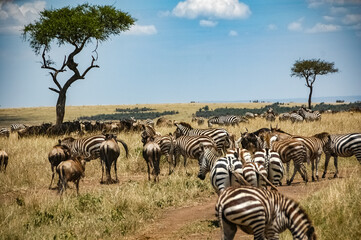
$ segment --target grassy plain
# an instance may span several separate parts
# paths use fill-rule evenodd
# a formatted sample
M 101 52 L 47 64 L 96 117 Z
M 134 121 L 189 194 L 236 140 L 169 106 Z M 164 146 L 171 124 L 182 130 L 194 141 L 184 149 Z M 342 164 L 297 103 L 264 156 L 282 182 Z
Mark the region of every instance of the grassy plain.
M 123 151 L 118 161 L 119 184 L 100 185 L 101 169 L 98 159 L 87 164 L 84 178 L 80 184 L 80 196 L 76 196 L 75 188 L 69 189 L 61 199 L 56 190 L 48 190 L 51 174 L 50 165 L 47 159 L 47 155 L 52 146 L 57 142 L 57 138 L 37 137 L 18 139 L 15 133 L 8 139 L 0 138 L 0 149 L 6 150 L 9 155 L 9 164 L 6 173 L 0 173 L 0 239 L 117 239 L 132 235 L 159 217 L 161 210 L 180 207 L 201 201 L 215 195 L 208 179 L 201 181 L 196 176 L 198 168 L 196 161 L 189 161 L 188 170 L 192 173 L 191 176 L 186 175 L 183 167 L 177 167 L 175 174 L 167 175 L 168 164 L 162 161 L 160 182 L 156 184 L 146 181 L 146 165 L 141 155 L 142 147 L 140 140 L 140 133 L 121 133 L 117 136 L 127 143 L 130 149 L 130 156 L 126 159 Z M 305 207 L 315 225 L 319 239 L 357 239 L 361 234 L 360 211 L 361 201 L 361 167 L 355 157 L 339 159 L 339 169 L 343 170 L 343 178 L 331 182 L 323 189 L 303 198 L 301 205 Z M 158 111 L 175 110 L 180 112 L 168 118 L 190 122 L 192 113 L 206 105 L 213 109 L 219 107 L 260 107 L 264 104 L 218 104 L 190 103 L 188 104 L 165 104 L 67 107 L 65 120 L 73 120 L 80 116 L 87 116 L 102 113 L 113 113 L 118 108 L 150 107 Z M 307 136 L 326 131 L 334 133 L 361 132 L 361 113 L 339 113 L 337 114 L 323 114 L 321 122 L 296 124 L 276 122 L 284 131 Z M 0 109 L 0 126 L 9 127 L 10 123 L 18 122 L 32 124 L 39 124 L 43 122 L 55 122 L 55 108 Z M 255 119 L 246 124 L 241 124 L 237 127 L 227 127 L 228 131 L 239 136 L 246 126 L 250 132 L 263 127 L 269 127 L 269 123 L 262 119 Z M 215 226 L 191 226 L 184 231 L 207 231 Z M 164 127 L 156 129 L 163 134 L 173 132 L 175 128 Z M 334 169 L 332 161 L 329 166 L 329 177 Z M 282 234 L 281 239 L 291 239 L 289 234 Z M 320 175 L 322 175 L 324 159 L 321 159 Z M 308 167 L 309 177 L 312 170 Z

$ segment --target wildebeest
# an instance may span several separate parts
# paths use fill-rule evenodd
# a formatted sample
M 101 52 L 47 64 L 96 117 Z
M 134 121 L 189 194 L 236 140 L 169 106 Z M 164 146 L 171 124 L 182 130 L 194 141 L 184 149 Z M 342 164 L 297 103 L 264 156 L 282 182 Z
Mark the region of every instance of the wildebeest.
M 57 145 L 53 146 L 53 147 L 48 154 L 48 159 L 51 165 L 52 174 L 52 178 L 49 187 L 49 189 L 51 189 L 54 177 L 55 172 L 54 171 L 55 168 L 63 161 L 70 159 L 71 155 L 71 153 L 70 149 L 66 146 L 61 144 L 61 140 L 59 140 Z
M 107 178 L 106 183 L 108 184 L 116 182 L 119 182 L 117 175 L 117 160 L 120 154 L 120 149 L 117 143 L 118 142 L 120 142 L 123 146 L 124 147 L 126 152 L 126 156 L 128 156 L 128 148 L 124 141 L 120 140 L 118 140 L 116 135 L 112 134 L 105 134 L 105 140 L 100 146 L 100 156 L 102 164 L 102 176 L 101 183 L 103 183 L 104 165 L 105 163 L 106 169 L 106 174 Z M 114 169 L 116 178 L 115 181 L 112 180 L 110 171 L 112 165 L 114 161 Z
M 85 165 L 86 161 L 82 158 L 81 157 L 77 157 L 74 159 L 69 159 L 65 161 L 62 162 L 58 165 L 56 170 L 59 176 L 59 193 L 62 195 L 65 190 L 66 190 L 67 186 L 67 182 L 72 181 L 70 182 L 74 182 L 76 186 L 77 194 L 79 194 L 79 182 L 82 177 L 84 177 Z
M 0 150 L 0 171 L 1 173 L 2 169 L 3 169 L 5 173 L 6 169 L 8 162 L 8 155 L 4 150 Z

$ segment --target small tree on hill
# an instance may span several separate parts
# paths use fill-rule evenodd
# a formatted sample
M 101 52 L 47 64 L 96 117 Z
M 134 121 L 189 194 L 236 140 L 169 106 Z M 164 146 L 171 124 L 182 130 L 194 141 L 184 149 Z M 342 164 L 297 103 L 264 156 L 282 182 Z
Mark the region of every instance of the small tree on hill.
M 301 78 L 305 78 L 306 82 L 306 86 L 310 89 L 308 101 L 308 108 L 311 109 L 311 99 L 313 91 L 313 85 L 316 79 L 317 74 L 318 75 L 325 75 L 325 74 L 338 72 L 338 68 L 334 68 L 334 63 L 330 63 L 323 61 L 319 59 L 314 59 L 310 60 L 298 60 L 296 61 L 291 69 L 292 73 L 291 76 L 295 76 Z
M 31 47 L 36 55 L 42 55 L 42 68 L 49 70 L 51 76 L 56 88 L 48 88 L 59 95 L 56 106 L 56 124 L 59 125 L 63 122 L 65 114 L 66 94 L 69 87 L 76 81 L 81 79 L 85 79 L 86 74 L 93 68 L 99 68 L 95 63 L 97 59 L 93 55 L 89 66 L 81 73 L 78 68 L 78 63 L 76 63 L 74 58 L 90 43 L 95 40 L 96 46 L 94 51 L 97 56 L 96 50 L 98 43 L 108 40 L 110 36 L 119 34 L 123 31 L 129 30 L 130 26 L 134 24 L 135 20 L 127 13 L 117 10 L 111 6 L 92 6 L 88 4 L 84 4 L 76 7 L 65 7 L 60 9 L 50 10 L 45 10 L 40 13 L 40 19 L 31 24 L 24 26 L 23 33 L 24 39 L 29 41 Z M 54 63 L 50 56 L 45 56 L 50 50 L 54 40 L 59 47 L 69 44 L 74 47 L 72 52 L 65 56 L 60 68 L 56 68 Z M 68 70 L 72 71 L 72 75 L 62 86 L 58 78 L 60 74 Z

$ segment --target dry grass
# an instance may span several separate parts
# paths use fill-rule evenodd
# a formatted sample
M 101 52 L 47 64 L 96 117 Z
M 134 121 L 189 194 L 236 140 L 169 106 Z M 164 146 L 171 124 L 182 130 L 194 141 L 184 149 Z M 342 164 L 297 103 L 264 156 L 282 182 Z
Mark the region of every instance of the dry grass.
M 112 185 L 100 185 L 101 169 L 99 160 L 92 161 L 86 166 L 85 177 L 80 184 L 80 197 L 75 196 L 75 188 L 68 189 L 64 197 L 60 199 L 55 190 L 48 190 L 51 172 L 47 157 L 48 152 L 57 141 L 57 138 L 37 137 L 20 139 L 14 134 L 8 139 L 0 138 L 0 147 L 9 153 L 9 165 L 6 173 L 0 173 L 0 239 L 48 239 L 52 238 L 63 239 L 110 239 L 130 235 L 158 217 L 160 209 L 183 206 L 195 201 L 200 201 L 214 194 L 209 182 L 196 179 L 197 165 L 196 161 L 190 161 L 189 169 L 192 175 L 187 177 L 182 167 L 178 167 L 173 175 L 167 176 L 168 164 L 162 159 L 160 184 L 148 183 L 146 175 L 146 165 L 141 155 L 142 146 L 139 133 L 122 133 L 118 136 L 127 143 L 130 149 L 130 155 L 127 160 L 123 151 L 118 161 L 118 173 L 121 183 Z M 303 200 L 301 204 L 310 212 L 320 239 L 329 239 L 333 236 L 339 236 L 335 238 L 352 239 L 360 233 L 361 226 L 359 222 L 361 201 L 360 190 L 360 166 L 354 158 L 340 159 L 339 169 L 354 169 L 358 171 L 345 178 L 334 181 L 330 186 Z M 361 132 L 361 114 L 340 113 L 332 115 L 323 115 L 322 122 L 297 124 L 285 123 L 277 123 L 286 132 L 308 136 L 324 131 L 332 133 Z M 192 113 L 207 104 L 212 109 L 218 107 L 246 107 L 250 104 L 211 104 L 196 103 L 194 104 L 164 104 L 152 105 L 67 107 L 67 120 L 72 120 L 80 116 L 114 112 L 116 107 L 147 107 L 154 108 L 158 111 L 173 110 L 179 111 L 179 115 L 169 116 L 173 119 L 190 122 Z M 54 108 L 40 108 L 34 109 L 26 108 L 24 109 L 0 109 L 0 119 L 9 119 L 1 122 L 7 125 L 15 122 L 32 123 L 51 122 L 54 118 Z M 227 127 L 228 131 L 239 136 L 246 126 L 250 132 L 270 125 L 263 119 L 256 119 L 247 124 L 242 124 L 238 127 Z M 208 223 L 202 222 L 189 229 L 184 229 L 185 233 L 207 231 Z M 176 129 L 164 127 L 156 130 L 164 135 Z M 329 173 L 334 170 L 332 162 L 329 167 Z M 251 104 L 253 106 L 263 106 L 260 104 Z M 336 230 L 335 225 L 341 226 Z M 320 169 L 323 169 L 323 161 Z

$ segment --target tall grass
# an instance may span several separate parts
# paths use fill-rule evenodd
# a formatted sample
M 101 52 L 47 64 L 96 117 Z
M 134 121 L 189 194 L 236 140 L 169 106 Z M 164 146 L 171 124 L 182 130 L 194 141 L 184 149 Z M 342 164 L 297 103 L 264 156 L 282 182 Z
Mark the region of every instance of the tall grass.
M 0 138 L 0 148 L 5 150 L 9 155 L 9 165 L 6 173 L 0 173 L 0 239 L 112 239 L 131 235 L 159 217 L 162 209 L 172 208 L 203 201 L 215 194 L 208 180 L 202 181 L 195 177 L 198 169 L 197 161 L 191 160 L 187 168 L 191 175 L 187 175 L 182 166 L 178 166 L 174 174 L 168 176 L 168 163 L 162 158 L 160 182 L 156 184 L 147 181 L 146 165 L 141 153 L 140 133 L 121 133 L 117 136 L 128 144 L 131 154 L 127 159 L 123 150 L 118 160 L 119 185 L 100 185 L 101 171 L 99 160 L 92 161 L 86 165 L 85 177 L 80 183 L 80 196 L 76 196 L 75 188 L 68 189 L 62 198 L 53 190 L 48 189 L 51 176 L 50 164 L 47 159 L 47 155 L 52 146 L 57 143 L 57 138 L 37 137 L 18 139 L 15 133 L 8 139 Z M 359 219 L 361 202 L 360 189 L 360 167 L 354 157 L 347 159 L 340 158 L 341 179 L 335 180 L 322 190 L 302 200 L 301 205 L 305 207 L 315 225 L 320 239 L 338 239 L 331 236 L 341 236 L 347 240 L 360 235 L 361 224 L 355 219 Z M 334 133 L 361 132 L 361 114 L 338 113 L 333 115 L 324 114 L 321 123 L 304 123 L 300 124 L 278 123 L 279 127 L 288 132 L 307 136 L 324 131 Z M 206 104 L 188 104 L 143 105 L 160 111 L 177 110 L 181 114 L 169 118 L 190 122 L 191 114 Z M 248 124 L 243 123 L 236 127 L 226 127 L 229 132 L 238 136 L 247 129 L 253 131 L 263 127 L 269 127 L 269 123 L 262 119 L 254 119 Z M 114 111 L 116 107 L 135 107 L 134 106 L 107 106 L 103 112 L 98 107 L 70 107 L 68 113 L 76 116 Z M 52 113 L 48 109 L 36 111 L 37 116 L 24 114 L 20 111 L 8 110 L 14 117 L 21 116 L 26 121 L 43 118 L 45 122 Z M 156 129 L 163 134 L 175 131 L 175 127 L 165 127 Z M 202 224 L 202 227 L 197 227 L 197 231 L 207 231 L 208 224 Z M 226 106 L 219 104 L 208 104 L 210 108 Z M 329 172 L 335 170 L 331 163 Z M 244 107 L 246 105 L 237 104 L 233 106 Z M 348 169 L 356 169 L 354 173 Z

